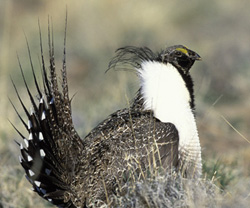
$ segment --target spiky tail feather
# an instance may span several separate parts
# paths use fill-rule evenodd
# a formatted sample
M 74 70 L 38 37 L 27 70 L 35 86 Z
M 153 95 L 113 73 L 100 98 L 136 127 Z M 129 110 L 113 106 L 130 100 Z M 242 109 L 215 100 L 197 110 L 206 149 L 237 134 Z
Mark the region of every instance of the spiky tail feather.
M 49 68 L 50 77 L 48 77 L 44 60 L 41 29 L 38 21 L 39 29 L 42 67 L 43 85 L 43 90 L 39 87 L 32 61 L 31 54 L 28 42 L 26 37 L 29 58 L 34 81 L 38 95 L 38 101 L 34 99 L 27 84 L 19 58 L 18 59 L 20 69 L 26 89 L 32 105 L 32 111 L 29 113 L 18 92 L 16 85 L 12 82 L 18 98 L 25 113 L 28 119 L 27 125 L 12 102 L 10 101 L 22 123 L 30 135 L 26 137 L 14 126 L 15 129 L 22 138 L 23 142 L 19 144 L 21 153 L 20 162 L 26 173 L 26 177 L 33 186 L 34 191 L 38 193 L 43 198 L 60 207 L 75 207 L 72 202 L 72 196 L 75 194 L 71 192 L 71 186 L 73 182 L 76 169 L 84 145 L 74 128 L 72 120 L 71 109 L 71 105 L 68 92 L 67 76 L 66 71 L 66 38 L 67 16 L 66 14 L 63 59 L 63 63 L 61 72 L 62 78 L 62 91 L 60 91 L 57 79 L 54 52 L 53 29 L 51 33 L 50 21 L 48 21 Z

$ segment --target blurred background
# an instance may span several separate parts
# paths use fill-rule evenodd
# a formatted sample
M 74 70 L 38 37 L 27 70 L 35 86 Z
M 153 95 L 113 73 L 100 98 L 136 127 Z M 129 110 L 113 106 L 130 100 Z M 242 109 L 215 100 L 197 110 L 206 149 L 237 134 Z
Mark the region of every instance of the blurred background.
M 45 56 L 48 57 L 47 37 L 48 17 L 53 23 L 53 28 L 57 66 L 58 73 L 62 65 L 64 29 L 65 25 L 66 7 L 68 12 L 67 43 L 67 57 L 68 79 L 71 97 L 75 94 L 72 104 L 74 122 L 79 134 L 83 137 L 96 125 L 114 111 L 127 106 L 138 88 L 138 82 L 135 74 L 127 71 L 119 71 L 111 70 L 105 74 L 109 62 L 117 48 L 129 45 L 150 47 L 154 52 L 175 44 L 182 44 L 197 52 L 202 58 L 202 62 L 196 62 L 191 72 L 195 85 L 197 123 L 201 141 L 205 171 L 204 176 L 208 178 L 213 176 L 221 183 L 235 187 L 238 183 L 243 183 L 241 190 L 249 182 L 250 172 L 250 60 L 250 1 L 246 0 L 238 1 L 231 0 L 225 1 L 197 1 L 193 0 L 157 1 L 129 0 L 125 1 L 105 0 L 101 1 L 95 0 L 82 1 L 74 0 L 0 0 L 0 7 L 0 207 L 34 207 L 42 207 L 46 206 L 39 197 L 35 197 L 24 177 L 24 173 L 18 161 L 19 149 L 14 140 L 21 141 L 18 135 L 8 121 L 9 120 L 24 133 L 23 128 L 8 99 L 10 98 L 23 116 L 22 109 L 17 99 L 10 80 L 10 75 L 15 82 L 26 105 L 30 105 L 20 74 L 17 58 L 18 54 L 30 88 L 35 92 L 27 50 L 25 35 L 27 37 L 31 50 L 34 65 L 41 82 L 40 69 L 40 54 L 38 20 L 41 26 Z M 232 195 L 237 189 L 232 188 L 227 191 Z

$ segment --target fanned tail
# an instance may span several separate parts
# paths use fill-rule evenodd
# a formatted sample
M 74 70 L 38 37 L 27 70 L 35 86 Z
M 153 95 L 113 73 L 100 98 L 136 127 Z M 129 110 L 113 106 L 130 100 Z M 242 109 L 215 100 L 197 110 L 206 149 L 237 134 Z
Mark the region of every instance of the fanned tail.
M 38 96 L 38 100 L 33 97 L 26 81 L 20 61 L 18 56 L 18 60 L 21 73 L 32 107 L 31 112 L 29 112 L 24 104 L 15 84 L 12 82 L 18 98 L 25 113 L 28 119 L 28 123 L 21 117 L 13 103 L 10 101 L 13 107 L 24 126 L 29 134 L 27 138 L 13 125 L 15 129 L 24 141 L 19 144 L 21 153 L 19 158 L 22 166 L 25 170 L 27 179 L 33 186 L 34 191 L 47 200 L 60 207 L 75 207 L 72 202 L 73 193 L 71 187 L 74 180 L 77 165 L 84 146 L 82 141 L 73 126 L 71 111 L 71 105 L 68 92 L 67 76 L 66 71 L 66 39 L 67 17 L 66 15 L 64 44 L 63 57 L 63 63 L 61 71 L 62 79 L 62 83 L 60 87 L 57 79 L 54 52 L 53 29 L 51 33 L 50 20 L 48 24 L 49 60 L 49 78 L 46 69 L 43 51 L 41 30 L 39 25 L 42 69 L 43 85 L 43 89 L 39 87 L 32 61 L 29 45 L 26 38 L 30 63 L 33 77 Z

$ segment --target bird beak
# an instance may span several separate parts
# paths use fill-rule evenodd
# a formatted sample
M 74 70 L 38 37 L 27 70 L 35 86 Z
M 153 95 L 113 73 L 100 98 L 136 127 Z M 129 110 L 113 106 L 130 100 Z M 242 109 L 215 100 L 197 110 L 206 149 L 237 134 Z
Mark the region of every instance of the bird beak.
M 196 53 L 193 53 L 195 54 L 190 57 L 190 58 L 194 60 L 195 61 L 201 61 L 203 59 L 200 57 L 201 56 Z
M 195 60 L 200 61 L 203 59 L 197 54 L 195 56 Z

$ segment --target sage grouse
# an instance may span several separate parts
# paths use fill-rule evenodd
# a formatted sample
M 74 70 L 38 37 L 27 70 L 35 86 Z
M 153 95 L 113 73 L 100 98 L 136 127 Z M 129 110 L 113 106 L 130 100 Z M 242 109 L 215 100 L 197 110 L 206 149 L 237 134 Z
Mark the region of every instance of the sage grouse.
M 110 63 L 109 68 L 128 66 L 132 67 L 140 79 L 140 87 L 130 107 L 117 111 L 112 114 L 91 131 L 85 138 L 81 139 L 75 129 L 72 121 L 71 106 L 71 99 L 69 99 L 66 69 L 66 31 L 65 33 L 63 59 L 60 82 L 59 86 L 55 63 L 53 38 L 49 29 L 49 64 L 47 72 L 43 50 L 41 32 L 40 39 L 43 86 L 39 86 L 32 62 L 30 50 L 27 43 L 32 74 L 37 92 L 33 97 L 25 79 L 22 67 L 19 60 L 21 72 L 32 107 L 31 112 L 28 111 L 14 83 L 14 87 L 22 107 L 27 117 L 27 123 L 12 105 L 28 133 L 27 137 L 16 129 L 24 141 L 19 144 L 21 152 L 20 162 L 26 173 L 26 177 L 32 185 L 35 192 L 58 207 L 89 207 L 98 200 L 108 203 L 109 196 L 123 192 L 124 184 L 132 180 L 139 180 L 158 167 L 166 171 L 170 170 L 176 173 L 180 173 L 185 177 L 201 177 L 201 151 L 194 113 L 195 106 L 194 101 L 193 82 L 189 71 L 195 61 L 201 59 L 197 53 L 181 45 L 176 45 L 156 53 L 145 47 L 135 47 L 131 46 L 119 48 Z

